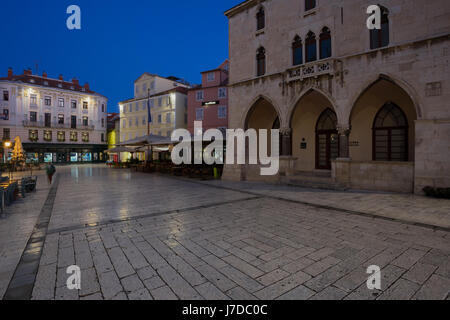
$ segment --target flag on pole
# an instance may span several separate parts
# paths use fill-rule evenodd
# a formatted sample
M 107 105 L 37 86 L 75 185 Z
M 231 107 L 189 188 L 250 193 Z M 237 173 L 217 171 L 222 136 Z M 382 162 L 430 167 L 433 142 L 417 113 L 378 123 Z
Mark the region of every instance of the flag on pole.
M 148 111 L 148 123 L 152 123 L 151 111 L 150 96 L 147 101 L 148 109 L 147 107 Z

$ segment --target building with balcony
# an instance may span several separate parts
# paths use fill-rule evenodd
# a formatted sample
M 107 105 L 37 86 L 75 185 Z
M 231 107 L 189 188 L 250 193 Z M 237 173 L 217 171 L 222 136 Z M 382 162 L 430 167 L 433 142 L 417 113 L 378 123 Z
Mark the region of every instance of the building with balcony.
M 188 95 L 188 130 L 194 135 L 194 121 L 202 121 L 202 125 L 203 131 L 213 128 L 222 130 L 225 136 L 226 130 L 228 127 L 228 97 L 227 93 L 228 75 L 228 67 L 229 63 L 227 59 L 216 69 L 202 72 L 202 84 L 189 90 Z
M 40 76 L 32 74 L 31 70 L 26 70 L 20 75 L 13 75 L 13 69 L 8 69 L 8 76 L 0 79 L 0 113 L 4 116 L 0 118 L 0 132 L 3 140 L 11 140 L 18 136 L 20 137 L 26 152 L 27 161 L 62 163 L 91 162 L 100 162 L 105 160 L 104 152 L 107 147 L 106 132 L 107 98 L 91 90 L 88 84 L 81 86 L 78 80 L 66 81 L 60 75 L 58 79 L 49 78 L 45 72 Z
M 120 113 L 120 142 L 124 142 L 145 136 L 149 133 L 155 135 L 170 137 L 173 131 L 178 128 L 187 128 L 187 93 L 190 85 L 176 77 L 171 77 L 165 78 L 147 73 L 145 73 L 135 81 L 134 86 L 135 97 L 119 103 Z M 150 108 L 151 120 L 149 123 L 148 110 L 148 105 Z M 123 155 L 120 159 L 126 159 L 128 155 Z
M 381 29 L 369 30 L 366 23 L 369 16 L 365 11 L 374 2 L 367 0 L 247 0 L 225 12 L 229 20 L 229 52 L 230 62 L 229 93 L 229 128 L 280 129 L 281 153 L 279 176 L 260 177 L 259 166 L 233 165 L 225 167 L 224 178 L 232 180 L 274 180 L 307 186 L 317 185 L 335 188 L 348 188 L 421 193 L 424 186 L 450 187 L 450 74 L 449 69 L 450 47 L 450 3 L 445 0 L 426 1 L 380 0 Z

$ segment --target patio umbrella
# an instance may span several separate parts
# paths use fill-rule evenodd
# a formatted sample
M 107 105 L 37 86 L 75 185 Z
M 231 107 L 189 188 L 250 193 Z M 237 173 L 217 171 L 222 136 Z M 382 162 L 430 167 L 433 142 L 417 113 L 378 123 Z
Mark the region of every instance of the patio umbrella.
M 120 163 L 120 154 L 123 152 L 127 152 L 132 153 L 136 152 L 136 150 L 131 148 L 128 148 L 124 146 L 118 146 L 118 147 L 107 150 L 106 153 L 118 154 L 119 159 L 118 159 Z

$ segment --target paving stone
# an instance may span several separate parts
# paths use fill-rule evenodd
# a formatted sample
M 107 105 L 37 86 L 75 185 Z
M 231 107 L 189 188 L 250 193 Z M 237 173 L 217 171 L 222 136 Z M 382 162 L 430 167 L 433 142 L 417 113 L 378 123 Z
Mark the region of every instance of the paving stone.
M 276 299 L 279 300 L 306 300 L 311 297 L 316 293 L 304 286 L 301 285 L 296 288 L 284 294 L 278 298 Z
M 316 276 L 330 268 L 340 262 L 340 261 L 332 257 L 328 257 L 315 263 L 303 269 L 303 271 L 315 277 Z
M 208 300 L 229 300 L 231 299 L 227 296 L 215 286 L 211 283 L 210 282 L 206 282 L 206 283 L 200 285 L 195 287 L 195 288 L 203 297 L 204 298 Z
M 55 298 L 56 276 L 57 270 L 56 263 L 53 264 L 41 266 L 37 274 L 33 290 L 32 299 L 35 300 L 51 300 Z
M 179 300 L 178 298 L 168 286 L 164 286 L 154 290 L 151 290 L 151 294 L 154 298 L 156 300 Z
M 137 275 L 132 275 L 130 276 L 129 276 L 120 280 L 123 287 L 126 293 L 129 294 L 129 293 L 137 291 L 143 288 L 144 288 L 144 286 L 142 282 Z
M 151 267 L 149 266 L 145 266 L 147 267 L 142 268 L 137 271 L 137 273 L 139 277 L 142 281 L 155 277 L 157 274 L 155 270 Z
M 277 269 L 258 278 L 257 279 L 259 282 L 265 286 L 267 286 L 279 281 L 285 278 L 290 275 L 289 273 L 283 270 L 279 269 Z
M 400 279 L 393 284 L 393 285 L 380 295 L 378 299 L 383 300 L 407 300 L 413 297 L 413 296 L 417 291 L 420 287 L 419 285 L 413 282 L 404 279 Z
M 423 284 L 433 273 L 437 268 L 438 267 L 430 265 L 419 263 L 418 263 L 412 267 L 407 273 L 403 275 L 403 278 L 414 282 L 419 284 Z
M 409 249 L 406 251 L 396 259 L 392 262 L 392 264 L 402 268 L 407 269 L 411 268 L 416 262 L 426 254 L 426 252 L 419 250 L 413 249 Z
M 159 276 L 154 276 L 154 277 L 144 280 L 143 282 L 145 286 L 148 290 L 153 290 L 161 287 L 165 285 L 165 284 Z
M 171 266 L 167 266 L 157 270 L 158 274 L 163 280 L 176 294 L 176 295 L 182 299 L 192 300 L 196 300 L 201 299 L 201 297 L 188 282 L 181 277 Z
M 256 297 L 241 287 L 238 286 L 226 292 L 226 293 L 231 299 L 241 301 L 247 301 L 258 300 Z
M 81 289 L 79 294 L 83 297 L 86 296 L 96 293 L 100 291 L 100 287 L 95 269 L 93 268 L 89 269 L 81 270 Z
M 108 250 L 108 254 L 114 267 L 114 269 L 119 277 L 119 278 L 123 278 L 133 274 L 135 273 L 134 269 L 128 261 L 125 255 L 120 247 L 116 247 Z
M 255 293 L 255 296 L 262 300 L 272 300 L 277 298 L 309 280 L 311 276 L 301 271 L 284 279 L 278 282 L 266 287 L 263 289 Z
M 82 297 L 80 297 L 80 300 L 103 300 L 103 295 L 102 297 L 101 293 L 96 293 L 94 294 Z
M 344 298 L 347 294 L 348 293 L 344 291 L 333 286 L 330 286 L 325 288 L 325 289 L 311 297 L 310 300 L 340 300 Z
M 108 300 L 110 300 L 116 297 L 119 293 L 123 293 L 123 289 L 121 284 L 115 272 L 113 271 L 109 271 L 111 272 L 102 273 L 98 274 L 99 281 L 101 288 L 102 293 L 104 298 Z
M 224 274 L 230 279 L 244 288 L 250 292 L 254 292 L 260 290 L 263 286 L 257 282 L 257 281 L 245 274 L 231 266 L 227 266 L 225 267 L 220 269 L 220 272 Z
M 148 290 L 144 288 L 142 288 L 142 289 L 128 293 L 128 299 L 131 300 L 153 300 L 153 299 Z
M 232 255 L 230 256 L 224 257 L 223 260 L 225 261 L 235 268 L 241 271 L 249 276 L 253 278 L 256 278 L 264 274 L 264 272 L 244 261 Z
M 422 300 L 441 300 L 448 299 L 450 292 L 450 279 L 441 277 L 442 276 L 434 275 L 429 278 L 429 279 L 420 289 L 415 295 L 413 299 Z

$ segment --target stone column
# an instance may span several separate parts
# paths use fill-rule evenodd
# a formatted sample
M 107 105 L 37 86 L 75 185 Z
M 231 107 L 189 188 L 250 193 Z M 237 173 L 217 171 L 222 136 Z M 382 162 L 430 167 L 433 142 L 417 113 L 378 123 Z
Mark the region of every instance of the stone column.
M 290 128 L 282 128 L 281 130 L 280 128 L 281 142 L 280 144 L 281 148 L 281 155 L 284 156 L 292 156 L 292 129 Z
M 351 130 L 351 129 L 350 125 L 339 125 L 338 127 L 339 141 L 339 159 L 350 159 L 349 148 L 349 137 Z

